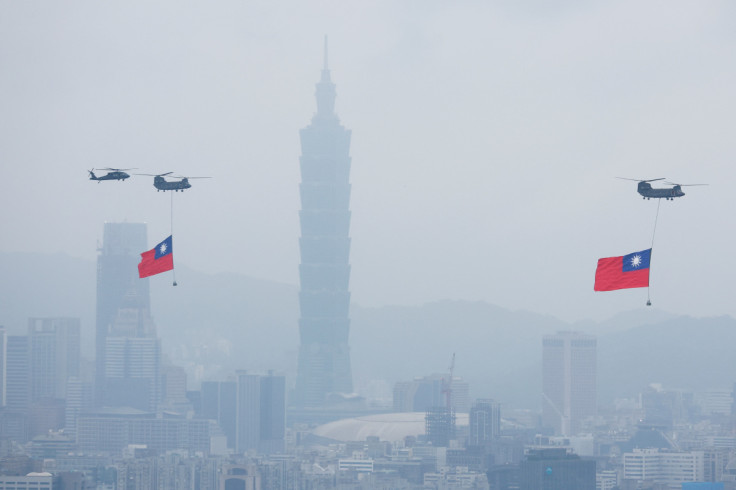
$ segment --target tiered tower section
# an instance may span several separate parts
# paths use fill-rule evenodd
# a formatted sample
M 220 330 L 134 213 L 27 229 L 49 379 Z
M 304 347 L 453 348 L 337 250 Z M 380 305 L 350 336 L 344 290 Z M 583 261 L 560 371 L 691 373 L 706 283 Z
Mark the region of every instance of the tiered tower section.
M 336 95 L 335 86 L 331 81 L 327 61 L 327 46 L 325 41 L 325 61 L 320 80 L 316 87 L 317 112 L 310 125 L 300 131 L 302 154 L 300 161 L 302 181 L 300 187 L 302 209 L 300 213 L 301 232 L 300 245 L 301 262 L 300 269 L 300 344 L 295 404 L 304 407 L 320 407 L 327 403 L 329 393 L 352 393 L 352 377 L 348 342 L 350 294 L 348 288 L 350 271 L 349 258 L 350 240 L 349 236 L 350 214 L 349 207 L 350 189 L 349 176 L 351 161 L 349 150 L 351 132 L 341 125 L 334 109 Z

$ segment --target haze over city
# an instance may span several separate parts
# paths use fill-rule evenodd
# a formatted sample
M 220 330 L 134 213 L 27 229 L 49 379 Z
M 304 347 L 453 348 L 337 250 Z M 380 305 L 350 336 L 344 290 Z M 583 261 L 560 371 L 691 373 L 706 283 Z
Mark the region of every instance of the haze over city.
M 641 201 L 633 184 L 613 177 L 666 178 L 683 183 L 709 183 L 711 187 L 689 188 L 685 197 L 662 205 L 652 264 L 652 293 L 655 307 L 676 313 L 706 316 L 734 313 L 730 284 L 735 232 L 730 219 L 733 141 L 734 85 L 732 7 L 728 2 L 594 5 L 569 1 L 552 8 L 540 4 L 466 4 L 373 2 L 369 5 L 328 2 L 257 5 L 223 1 L 213 6 L 167 2 L 102 5 L 88 2 L 59 2 L 49 5 L 14 1 L 3 6 L 0 53 L 3 64 L 0 151 L 4 177 L 0 183 L 0 204 L 4 207 L 2 251 L 58 252 L 93 260 L 103 221 L 149 222 L 151 246 L 169 232 L 169 196 L 155 192 L 147 176 L 107 186 L 87 181 L 86 170 L 95 167 L 138 167 L 140 172 L 214 176 L 175 198 L 176 262 L 204 272 L 233 272 L 290 284 L 298 284 L 299 130 L 314 112 L 313 88 L 321 67 L 323 35 L 329 35 L 329 64 L 338 89 L 336 110 L 343 124 L 352 129 L 351 288 L 353 303 L 361 305 L 416 304 L 442 299 L 482 300 L 505 307 L 547 313 L 567 320 L 602 319 L 644 304 L 643 292 L 592 293 L 595 260 L 649 248 L 657 203 Z
M 676 488 L 689 482 L 711 482 L 720 490 L 736 490 L 736 365 L 730 350 L 736 339 L 736 307 L 730 278 L 736 268 L 736 224 L 731 220 L 736 87 L 736 6 L 726 1 L 593 4 L 582 2 L 336 2 L 99 3 L 62 1 L 0 4 L 0 304 L 0 490 L 8 476 L 85 482 L 92 488 L 142 487 L 213 489 L 250 488 L 457 488 L 546 490 Z M 631 262 L 651 271 L 630 289 L 594 293 L 597 260 L 651 249 Z M 160 262 L 139 278 L 138 261 L 171 234 L 175 269 Z M 199 178 L 185 192 L 156 192 L 152 174 L 169 174 Z M 651 179 L 655 189 L 683 184 L 684 197 L 643 199 L 635 181 Z M 127 169 L 128 181 L 93 181 L 107 169 Z M 631 469 L 643 461 L 659 468 L 656 479 Z

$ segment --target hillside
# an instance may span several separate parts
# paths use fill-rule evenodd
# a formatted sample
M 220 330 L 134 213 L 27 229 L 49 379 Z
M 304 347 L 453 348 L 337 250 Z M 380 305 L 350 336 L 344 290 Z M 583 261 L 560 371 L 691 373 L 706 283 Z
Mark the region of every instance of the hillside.
M 617 397 L 634 396 L 650 382 L 662 382 L 666 388 L 696 390 L 731 387 L 736 364 L 729 347 L 736 342 L 736 320 L 730 317 L 708 318 L 677 317 L 654 309 L 641 309 L 622 313 L 602 323 L 587 321 L 569 324 L 555 318 L 526 311 L 512 311 L 483 302 L 441 301 L 417 306 L 351 307 L 351 354 L 355 386 L 364 386 L 372 380 L 384 380 L 389 387 L 396 381 L 446 371 L 452 354 L 456 353 L 456 373 L 470 382 L 473 397 L 493 397 L 515 406 L 538 407 L 541 388 L 541 337 L 545 334 L 574 329 L 598 335 L 599 398 L 605 403 Z M 177 265 L 178 287 L 172 287 L 170 275 L 151 278 L 152 310 L 167 355 L 174 363 L 186 365 L 193 378 L 219 377 L 236 369 L 275 369 L 293 376 L 296 368 L 298 345 L 298 287 L 234 274 L 205 274 Z M 0 323 L 12 334 L 24 334 L 28 316 L 73 316 L 82 318 L 83 352 L 91 358 L 94 345 L 95 263 L 65 256 L 14 253 L 0 255 Z

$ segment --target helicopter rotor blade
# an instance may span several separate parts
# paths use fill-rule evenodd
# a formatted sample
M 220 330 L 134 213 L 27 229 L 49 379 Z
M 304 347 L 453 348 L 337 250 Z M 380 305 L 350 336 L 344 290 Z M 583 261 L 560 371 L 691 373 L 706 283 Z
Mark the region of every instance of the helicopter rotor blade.
M 626 178 L 620 177 L 616 177 L 616 178 L 624 180 L 628 180 L 640 182 L 651 182 L 660 180 L 664 180 L 666 178 L 647 179 L 649 180 L 639 179 Z
M 124 169 L 116 168 L 102 168 L 99 170 L 117 171 L 125 171 L 137 169 L 138 168 L 128 168 Z
M 133 174 L 135 175 L 148 176 L 161 177 L 170 175 L 170 174 L 174 172 L 168 172 L 166 173 L 160 174 L 156 174 L 138 173 Z
M 698 184 L 680 184 L 668 181 L 664 183 L 669 185 L 684 186 L 707 186 L 710 184 L 702 184 L 704 183 Z
M 202 179 L 211 178 L 213 177 L 207 176 L 193 176 L 195 177 L 180 176 L 176 175 L 178 176 L 171 176 L 172 178 L 187 179 Z

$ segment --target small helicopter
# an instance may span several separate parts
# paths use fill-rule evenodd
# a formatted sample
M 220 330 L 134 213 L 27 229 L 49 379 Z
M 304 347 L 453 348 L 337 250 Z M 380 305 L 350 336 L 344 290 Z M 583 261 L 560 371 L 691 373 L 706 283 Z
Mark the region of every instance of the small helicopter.
M 650 182 L 665 180 L 665 178 L 661 178 L 645 180 L 616 177 L 620 179 L 637 181 L 638 185 L 637 190 L 639 194 L 643 196 L 643 199 L 649 199 L 653 198 L 658 199 L 664 198 L 667 200 L 674 200 L 674 198 L 681 197 L 685 195 L 681 188 L 684 186 L 698 186 L 709 185 L 707 184 L 679 184 L 671 182 L 664 182 L 665 184 L 673 186 L 669 188 L 653 188 Z
M 168 176 L 174 172 L 168 172 L 161 174 L 135 174 L 138 175 L 154 176 L 154 182 L 153 184 L 157 191 L 166 191 L 173 190 L 177 192 L 181 189 L 182 193 L 185 189 L 191 188 L 191 184 L 189 183 L 189 179 L 195 179 L 212 178 L 210 177 L 195 177 L 171 176 L 171 178 L 178 179 L 182 179 L 177 181 L 167 181 L 163 176 Z
M 95 175 L 94 171 L 95 169 L 88 170 L 90 175 L 89 179 L 94 180 L 99 182 L 105 180 L 124 180 L 131 177 L 125 170 L 132 170 L 136 168 L 123 169 L 111 168 L 103 168 L 98 170 L 108 171 L 108 173 L 99 177 Z

